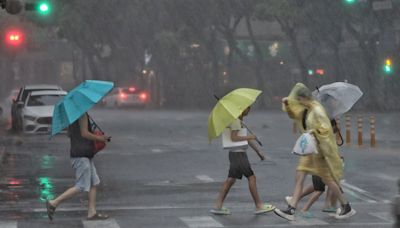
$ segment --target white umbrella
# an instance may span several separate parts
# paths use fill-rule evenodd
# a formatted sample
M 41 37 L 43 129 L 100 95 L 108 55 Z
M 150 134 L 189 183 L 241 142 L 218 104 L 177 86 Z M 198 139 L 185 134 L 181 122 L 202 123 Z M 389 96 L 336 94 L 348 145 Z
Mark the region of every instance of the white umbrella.
M 352 84 L 347 83 L 343 82 L 336 82 L 331 84 L 325 85 L 314 91 L 313 94 L 314 98 L 322 104 L 326 110 L 330 118 L 332 119 L 349 111 L 360 98 L 363 94 L 359 87 Z

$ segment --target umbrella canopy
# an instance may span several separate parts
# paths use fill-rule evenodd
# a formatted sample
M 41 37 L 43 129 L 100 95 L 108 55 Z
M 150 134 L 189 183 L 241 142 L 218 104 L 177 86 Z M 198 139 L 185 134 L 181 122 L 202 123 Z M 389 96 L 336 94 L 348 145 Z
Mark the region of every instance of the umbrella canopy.
M 97 103 L 113 88 L 114 84 L 113 82 L 93 80 L 87 80 L 72 90 L 61 100 L 56 104 L 54 109 L 52 121 L 52 130 L 51 135 L 53 136 L 60 132 L 81 117 L 85 113 L 89 110 Z
M 256 99 L 262 92 L 258 90 L 246 88 L 242 88 L 234 90 L 219 100 L 213 109 L 209 116 L 208 123 L 208 137 L 210 141 L 215 138 L 219 136 L 225 129 L 228 126 L 242 114 L 244 110 L 250 106 L 254 103 Z
M 347 83 L 343 82 L 336 82 L 331 84 L 325 85 L 321 87 L 317 90 L 313 92 L 314 98 L 320 102 L 325 108 L 328 114 L 331 119 L 343 114 L 350 110 L 354 105 L 361 97 L 363 94 L 359 87 L 352 84 Z

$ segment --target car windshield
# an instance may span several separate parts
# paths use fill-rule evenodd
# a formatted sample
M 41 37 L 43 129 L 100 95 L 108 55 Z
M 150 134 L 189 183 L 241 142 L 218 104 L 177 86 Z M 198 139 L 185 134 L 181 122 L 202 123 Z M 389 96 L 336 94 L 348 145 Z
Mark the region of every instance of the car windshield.
M 29 99 L 27 106 L 49 106 L 54 105 L 64 96 L 62 95 L 34 95 L 36 96 L 31 96 Z

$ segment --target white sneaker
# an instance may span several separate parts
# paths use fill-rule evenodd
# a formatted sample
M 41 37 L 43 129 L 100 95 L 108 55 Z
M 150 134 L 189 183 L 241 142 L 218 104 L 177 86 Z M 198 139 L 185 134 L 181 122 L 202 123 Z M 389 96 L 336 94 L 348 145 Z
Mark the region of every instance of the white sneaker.
M 355 215 L 356 213 L 357 212 L 353 209 L 352 209 L 346 213 L 342 213 L 341 211 L 343 210 L 338 211 L 340 210 L 337 211 L 341 213 L 339 213 L 334 216 L 335 218 L 336 219 L 341 220 L 349 218 Z
M 291 205 L 291 200 L 294 198 L 291 196 L 287 196 L 286 195 L 285 200 L 288 205 Z

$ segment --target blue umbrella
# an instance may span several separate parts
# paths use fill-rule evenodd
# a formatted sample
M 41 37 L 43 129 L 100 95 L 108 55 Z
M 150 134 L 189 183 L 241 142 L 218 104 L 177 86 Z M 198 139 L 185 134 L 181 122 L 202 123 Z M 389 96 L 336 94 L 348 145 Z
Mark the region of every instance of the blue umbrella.
M 56 104 L 54 109 L 52 121 L 52 129 L 51 136 L 53 136 L 60 132 L 81 117 L 85 113 L 89 110 L 97 103 L 113 88 L 114 84 L 113 82 L 93 80 L 87 80 L 72 90 L 61 100 Z

